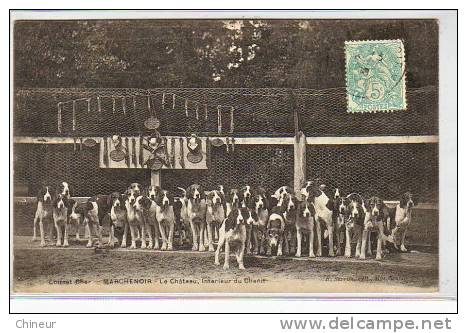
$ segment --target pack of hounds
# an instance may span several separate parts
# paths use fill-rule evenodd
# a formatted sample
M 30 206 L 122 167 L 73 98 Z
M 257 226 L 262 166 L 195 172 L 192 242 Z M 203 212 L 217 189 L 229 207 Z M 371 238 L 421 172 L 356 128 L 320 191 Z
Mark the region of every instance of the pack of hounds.
M 219 256 L 223 247 L 225 254 L 224 268 L 228 268 L 231 249 L 235 255 L 240 269 L 244 269 L 243 256 L 251 254 L 271 256 L 294 255 L 301 258 L 303 250 L 309 257 L 322 256 L 326 247 L 328 256 L 342 255 L 364 259 L 373 252 L 376 242 L 376 260 L 381 260 L 387 244 L 405 253 L 405 238 L 415 204 L 411 192 L 404 193 L 395 207 L 390 208 L 378 197 L 364 198 L 356 192 L 343 196 L 337 188 L 330 197 L 325 193 L 326 185 L 319 179 L 306 182 L 297 194 L 288 186 L 282 186 L 272 193 L 261 187 L 256 188 L 246 185 L 239 189 L 226 190 L 223 185 L 213 190 L 204 190 L 199 184 L 193 184 L 186 189 L 178 187 L 178 196 L 156 186 L 144 187 L 138 183 L 132 183 L 123 193 L 115 192 L 108 195 L 97 195 L 80 202 L 72 198 L 69 184 L 63 181 L 55 190 L 48 185 L 39 190 L 36 214 L 34 220 L 33 240 L 37 239 L 37 223 L 39 227 L 41 247 L 46 245 L 45 230 L 48 225 L 49 239 L 57 246 L 68 247 L 69 233 L 73 229 L 76 233 L 76 239 L 80 240 L 79 227 L 84 225 L 87 247 L 103 247 L 103 226 L 105 218 L 109 220 L 110 228 L 107 246 L 135 249 L 138 245 L 143 249 L 174 250 L 174 238 L 179 248 L 189 243 L 193 251 L 215 251 L 215 264 L 220 265 Z M 97 236 L 97 245 L 93 241 L 93 234 Z

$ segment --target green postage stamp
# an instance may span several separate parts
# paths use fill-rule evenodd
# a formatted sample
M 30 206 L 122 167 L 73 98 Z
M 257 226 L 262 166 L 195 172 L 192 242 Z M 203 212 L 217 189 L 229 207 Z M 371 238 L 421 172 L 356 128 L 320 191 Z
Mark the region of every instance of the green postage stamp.
M 349 41 L 345 42 L 346 61 L 346 82 L 348 106 L 348 112 L 368 112 L 402 110 L 406 110 L 405 59 L 404 46 L 401 40 L 375 40 L 373 41 Z

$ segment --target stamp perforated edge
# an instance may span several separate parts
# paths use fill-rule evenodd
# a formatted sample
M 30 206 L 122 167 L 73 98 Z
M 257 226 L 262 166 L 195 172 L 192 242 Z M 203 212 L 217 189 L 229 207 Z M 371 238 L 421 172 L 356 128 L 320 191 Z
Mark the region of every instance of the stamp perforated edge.
M 347 108 L 346 112 L 354 114 L 373 113 L 392 113 L 398 111 L 408 111 L 407 93 L 407 89 L 406 62 L 404 39 L 388 39 L 384 40 L 352 40 L 344 41 L 344 53 L 345 71 L 346 93 L 346 104 Z M 403 77 L 401 81 L 402 82 L 403 96 L 403 109 L 372 110 L 350 110 L 349 105 L 349 93 L 348 89 L 349 85 L 347 73 L 348 72 L 347 63 L 347 45 L 352 44 L 382 43 L 386 43 L 388 42 L 399 42 L 402 47 L 403 69 L 402 68 Z

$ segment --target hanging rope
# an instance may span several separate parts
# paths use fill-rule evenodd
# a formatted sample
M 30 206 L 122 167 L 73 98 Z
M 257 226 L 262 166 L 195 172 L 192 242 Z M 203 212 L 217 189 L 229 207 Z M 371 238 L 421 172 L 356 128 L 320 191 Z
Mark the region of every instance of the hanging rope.
M 221 107 L 222 106 L 218 105 L 217 110 L 218 130 L 218 134 L 221 135 L 222 133 L 222 124 L 221 111 Z
M 57 123 L 58 128 L 58 132 L 61 133 L 62 131 L 62 103 L 59 102 L 58 105 Z

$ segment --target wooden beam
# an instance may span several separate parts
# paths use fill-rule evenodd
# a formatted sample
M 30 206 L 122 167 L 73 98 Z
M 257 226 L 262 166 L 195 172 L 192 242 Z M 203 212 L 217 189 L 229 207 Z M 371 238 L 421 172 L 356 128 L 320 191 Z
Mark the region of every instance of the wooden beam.
M 337 145 L 360 144 L 411 144 L 434 143 L 438 143 L 438 136 L 369 136 L 365 137 L 307 137 L 307 144 L 314 145 Z
M 161 187 L 161 171 L 159 170 L 151 170 L 151 185 L 153 186 L 157 186 Z
M 315 145 L 336 145 L 359 144 L 412 144 L 435 143 L 439 142 L 438 136 L 373 136 L 369 137 L 306 137 L 306 144 Z M 239 137 L 235 139 L 235 145 L 294 145 L 295 137 Z M 43 137 L 21 136 L 16 136 L 12 139 L 14 143 L 25 144 L 73 144 L 74 141 L 72 137 Z M 100 143 L 101 137 L 90 137 Z M 179 136 L 166 136 L 169 140 L 173 137 L 178 140 Z M 219 137 L 219 138 L 225 142 L 225 137 Z M 209 138 L 211 139 L 218 138 L 214 136 Z M 85 136 L 84 138 L 89 138 Z
M 297 134 L 297 138 L 294 143 L 294 190 L 298 197 L 302 186 L 305 181 L 306 177 L 306 137 L 300 130 Z

